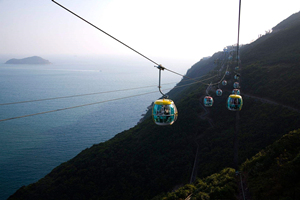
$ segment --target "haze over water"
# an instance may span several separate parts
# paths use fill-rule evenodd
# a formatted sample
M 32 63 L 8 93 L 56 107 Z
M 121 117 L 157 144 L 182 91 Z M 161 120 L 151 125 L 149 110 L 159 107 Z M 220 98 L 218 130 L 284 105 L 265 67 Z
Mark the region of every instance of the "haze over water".
M 103 101 L 155 91 L 158 92 L 152 94 L 73 109 L 7 121 L 0 122 L 0 180 L 0 199 L 6 199 L 20 187 L 37 181 L 50 172 L 53 168 L 75 156 L 83 150 L 95 144 L 106 141 L 118 133 L 136 125 L 146 111 L 147 107 L 155 100 L 161 96 L 158 90 L 158 70 L 148 63 L 120 60 L 99 59 L 97 62 L 89 60 L 79 62 L 70 61 L 63 64 L 54 63 L 50 65 L 10 65 L 0 64 L 0 104 L 39 99 L 117 90 L 147 86 L 153 86 L 148 88 L 118 92 L 84 96 L 80 97 L 9 105 L 0 105 L 0 119 L 4 119 L 63 108 Z M 168 72 L 162 72 L 162 83 L 173 83 L 163 86 L 162 90 L 173 87 L 182 78 Z M 178 66 L 174 70 L 184 74 L 189 66 Z

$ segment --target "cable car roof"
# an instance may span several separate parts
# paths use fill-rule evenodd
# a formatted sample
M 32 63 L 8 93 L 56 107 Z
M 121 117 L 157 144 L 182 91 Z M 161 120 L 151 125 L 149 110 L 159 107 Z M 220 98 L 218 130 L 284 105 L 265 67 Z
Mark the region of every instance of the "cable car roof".
M 154 104 L 161 105 L 170 105 L 174 102 L 172 100 L 168 99 L 159 99 L 155 101 Z
M 233 98 L 239 99 L 242 98 L 240 95 L 234 94 L 232 94 L 228 97 Z

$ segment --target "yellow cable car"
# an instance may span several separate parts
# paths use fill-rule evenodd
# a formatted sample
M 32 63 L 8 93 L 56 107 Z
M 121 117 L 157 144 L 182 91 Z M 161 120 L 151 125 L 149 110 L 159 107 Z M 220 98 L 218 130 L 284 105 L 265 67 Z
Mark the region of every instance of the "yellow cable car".
M 240 111 L 242 108 L 243 104 L 243 100 L 241 96 L 236 94 L 232 94 L 228 97 L 227 102 L 227 108 L 232 111 Z
M 171 125 L 176 121 L 178 116 L 178 112 L 175 104 L 172 100 L 168 99 L 159 99 L 155 101 L 154 104 L 152 111 L 152 115 L 154 122 L 158 125 Z

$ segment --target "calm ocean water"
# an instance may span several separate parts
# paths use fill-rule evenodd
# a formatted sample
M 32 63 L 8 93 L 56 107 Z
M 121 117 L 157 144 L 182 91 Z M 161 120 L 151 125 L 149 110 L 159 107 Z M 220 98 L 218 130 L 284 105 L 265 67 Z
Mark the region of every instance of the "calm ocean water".
M 151 103 L 161 96 L 157 89 L 158 81 L 158 70 L 148 63 L 136 63 L 108 62 L 95 64 L 87 62 L 72 64 L 32 65 L 10 65 L 0 64 L 0 104 L 14 102 L 72 95 L 100 92 L 147 86 L 154 86 L 148 88 L 79 97 L 9 105 L 0 105 L 0 119 L 4 119 L 19 116 L 53 110 L 107 100 L 154 91 L 157 93 L 73 109 L 1 122 L 0 125 L 0 200 L 6 199 L 20 187 L 37 181 L 50 172 L 53 168 L 75 156 L 83 150 L 95 144 L 106 141 L 118 133 L 135 126 Z M 163 83 L 175 82 L 162 87 L 171 88 L 182 78 L 172 74 L 163 72 Z M 178 71 L 184 74 L 187 68 Z

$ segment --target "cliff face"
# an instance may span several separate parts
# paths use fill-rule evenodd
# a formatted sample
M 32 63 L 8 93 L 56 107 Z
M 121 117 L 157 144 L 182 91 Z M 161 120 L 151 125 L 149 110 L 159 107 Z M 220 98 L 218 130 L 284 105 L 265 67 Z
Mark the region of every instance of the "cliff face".
M 156 126 L 147 112 L 144 121 L 131 129 L 118 134 L 109 141 L 95 145 L 83 151 L 74 158 L 58 166 L 49 174 L 37 182 L 21 188 L 8 199 L 129 199 L 150 199 L 164 192 L 170 191 L 176 186 L 188 183 L 196 159 L 196 175 L 200 178 L 213 174 L 227 167 L 232 167 L 234 154 L 233 143 L 236 121 L 236 112 L 228 111 L 225 105 L 234 81 L 233 76 L 226 76 L 228 86 L 220 86 L 224 94 L 219 98 L 211 92 L 211 95 L 214 99 L 214 104 L 211 108 L 204 110 L 202 104 L 207 86 L 200 82 L 195 84 L 190 80 L 183 79 L 169 94 L 176 104 L 179 113 L 178 120 L 171 126 Z M 300 25 L 294 24 L 282 31 L 271 33 L 259 39 L 252 44 L 244 46 L 241 50 L 241 90 L 244 102 L 239 121 L 239 165 L 256 154 L 260 151 L 260 150 L 273 143 L 289 131 L 299 128 L 300 113 L 290 107 L 298 108 L 300 81 L 300 63 L 298 58 L 300 50 Z M 218 72 L 224 74 L 225 70 L 216 60 L 227 62 L 224 54 L 219 52 L 208 59 L 200 61 L 191 68 L 187 74 L 194 78 L 207 74 L 205 83 L 214 83 L 220 80 Z M 234 65 L 230 60 L 229 64 L 234 70 Z M 279 102 L 270 104 L 267 100 Z M 252 98 L 256 95 L 260 98 Z M 198 155 L 197 160 L 194 155 Z
M 37 64 L 41 65 L 46 64 L 52 64 L 49 61 L 37 56 L 32 56 L 34 57 L 29 57 L 21 59 L 14 59 L 14 58 L 7 61 L 5 64 Z

